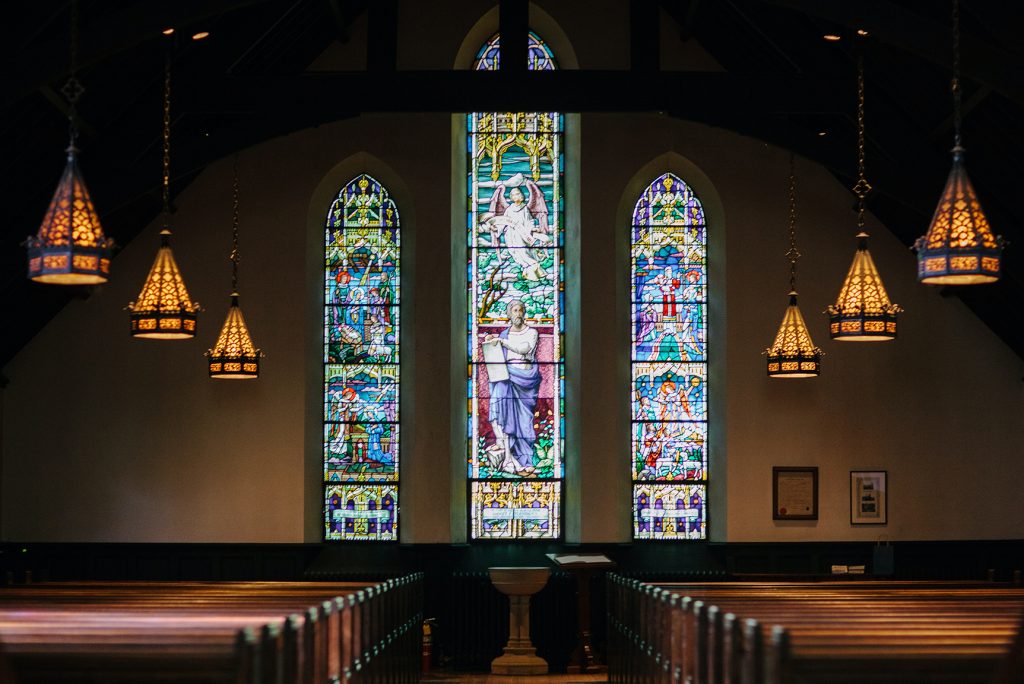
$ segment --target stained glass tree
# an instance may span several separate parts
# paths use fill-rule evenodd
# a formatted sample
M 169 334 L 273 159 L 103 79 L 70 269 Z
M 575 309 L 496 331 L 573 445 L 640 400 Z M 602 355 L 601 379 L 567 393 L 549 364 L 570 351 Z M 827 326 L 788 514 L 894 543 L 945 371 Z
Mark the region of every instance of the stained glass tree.
M 484 112 L 467 115 L 468 184 L 467 243 L 469 293 L 467 342 L 468 356 L 468 466 L 471 538 L 476 539 L 553 539 L 561 537 L 561 498 L 563 475 L 564 395 L 564 271 L 563 240 L 564 208 L 563 115 L 555 112 Z M 532 31 L 529 35 L 528 57 L 530 70 L 553 70 L 557 66 L 548 46 Z M 499 35 L 494 35 L 479 52 L 473 68 L 480 70 L 499 69 Z
M 703 207 L 691 188 L 674 174 L 665 173 L 648 186 L 635 204 L 631 232 L 631 379 L 633 519 L 634 539 L 706 539 L 706 494 L 708 458 L 707 401 L 707 264 L 706 229 Z
M 384 187 L 369 175 L 361 174 L 345 184 L 329 209 L 326 220 L 324 300 L 324 427 L 325 539 L 330 540 L 398 540 L 399 416 L 400 231 L 398 210 Z

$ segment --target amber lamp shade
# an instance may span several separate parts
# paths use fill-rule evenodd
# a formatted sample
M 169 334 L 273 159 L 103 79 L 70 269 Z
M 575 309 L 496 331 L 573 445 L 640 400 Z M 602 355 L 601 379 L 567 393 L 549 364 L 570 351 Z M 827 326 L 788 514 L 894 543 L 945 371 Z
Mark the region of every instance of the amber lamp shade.
M 898 305 L 891 302 L 867 246 L 867 234 L 862 232 L 857 235 L 859 242 L 857 250 L 836 302 L 827 308 L 830 321 L 830 337 L 838 341 L 876 342 L 894 340 L 897 335 L 897 316 L 903 309 Z
M 262 351 L 254 346 L 239 305 L 239 296 L 237 292 L 231 294 L 231 302 L 227 316 L 214 347 L 206 352 L 208 359 L 209 377 L 219 379 L 256 379 L 259 375 L 259 360 L 263 355 Z
M 201 305 L 191 300 L 170 246 L 170 230 L 165 227 L 161 233 L 161 244 L 152 267 L 137 300 L 129 304 L 131 331 L 133 337 L 153 339 L 190 339 L 196 335 L 197 316 Z
M 820 372 L 821 349 L 815 346 L 797 303 L 797 291 L 791 291 L 789 304 L 773 344 L 764 353 L 767 357 L 767 373 L 770 378 L 804 378 L 817 377 Z
M 105 236 L 97 214 L 77 163 L 77 150 L 73 146 L 68 148 L 67 162 L 63 174 L 36 236 L 27 238 L 28 258 L 28 275 L 30 279 L 43 283 L 69 285 L 92 285 L 106 282 L 109 277 L 113 241 Z
M 994 282 L 1000 278 L 1002 253 L 1005 243 L 1002 237 L 994 235 L 965 169 L 963 148 L 956 147 L 953 153 L 953 165 L 927 233 L 916 241 L 914 246 L 918 254 L 918 278 L 921 283 L 933 285 L 968 285 Z

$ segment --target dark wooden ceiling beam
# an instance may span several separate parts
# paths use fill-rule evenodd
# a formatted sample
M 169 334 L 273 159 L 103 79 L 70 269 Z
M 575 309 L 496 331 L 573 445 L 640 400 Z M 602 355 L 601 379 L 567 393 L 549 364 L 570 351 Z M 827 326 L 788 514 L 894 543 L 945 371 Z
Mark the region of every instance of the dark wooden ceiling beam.
M 660 12 L 657 0 L 630 0 L 630 67 L 632 71 L 647 72 L 657 72 L 660 68 Z
M 529 8 L 527 0 L 500 0 L 499 8 L 500 58 L 500 68 L 505 73 L 524 73 L 528 68 L 528 52 Z
M 64 117 L 68 117 L 70 113 L 70 107 L 66 98 L 63 94 L 58 93 L 49 86 L 45 85 L 40 88 L 40 94 L 58 110 Z M 95 127 L 82 117 L 80 113 L 76 112 L 75 119 L 79 132 L 84 134 L 89 137 L 97 137 L 97 131 Z
M 777 112 L 849 112 L 853 80 L 782 74 L 742 74 L 723 72 L 654 72 L 557 70 L 546 72 L 504 70 L 496 71 L 399 71 L 381 74 L 362 72 L 310 72 L 288 76 L 258 76 L 217 79 L 178 95 L 190 112 L 222 111 L 226 102 L 230 102 L 233 110 L 266 114 L 307 110 L 313 118 L 334 119 L 337 111 L 352 108 L 351 92 L 402 92 L 402 97 L 369 99 L 360 102 L 362 111 L 387 112 L 460 112 L 484 110 L 593 112 L 602 111 L 674 111 L 694 119 L 711 121 L 721 114 L 741 112 L 746 116 Z M 700 98 L 691 97 L 694 92 L 702 93 Z
M 697 18 L 701 3 L 700 0 L 687 0 L 685 10 L 682 14 L 682 19 L 679 23 L 679 35 L 682 40 L 687 41 L 693 38 L 696 34 L 696 30 Z
M 398 35 L 398 0 L 375 0 L 369 5 L 368 14 L 367 71 L 376 72 L 394 71 L 397 67 Z
M 346 12 L 342 6 L 342 0 L 326 0 L 337 31 L 337 40 L 343 44 L 347 44 L 350 39 L 350 14 Z
M 128 51 L 144 42 L 161 38 L 161 31 L 169 27 L 180 29 L 229 12 L 264 3 L 270 0 L 179 0 L 171 3 L 154 3 L 146 2 L 130 4 L 120 11 L 110 13 L 79 28 L 79 68 L 84 69 L 120 53 Z M 7 68 L 5 88 L 0 99 L 0 107 L 5 107 L 32 93 L 42 84 L 55 82 L 68 77 L 69 47 L 67 37 L 30 46 L 18 53 L 15 68 Z

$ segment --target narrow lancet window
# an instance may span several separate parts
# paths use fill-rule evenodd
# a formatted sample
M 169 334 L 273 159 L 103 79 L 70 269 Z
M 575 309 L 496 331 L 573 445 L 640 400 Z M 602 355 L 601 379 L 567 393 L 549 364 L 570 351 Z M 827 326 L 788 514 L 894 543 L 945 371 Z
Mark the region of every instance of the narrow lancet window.
M 467 115 L 467 160 L 468 376 L 467 380 L 470 535 L 472 539 L 555 539 L 561 537 L 564 415 L 564 198 L 563 115 L 555 112 L 480 112 Z M 551 70 L 557 68 L 550 49 L 536 34 L 530 33 L 528 54 L 530 70 Z M 499 69 L 499 35 L 494 35 L 479 52 L 473 68 L 480 70 Z
M 325 538 L 329 540 L 388 541 L 398 540 L 399 416 L 400 229 L 398 212 L 386 189 L 370 175 L 362 174 L 345 184 L 327 213 L 324 295 L 324 428 Z
M 703 207 L 691 188 L 678 177 L 668 172 L 651 183 L 636 202 L 631 229 L 631 306 L 632 312 L 631 373 L 633 525 L 635 539 L 706 539 L 706 499 L 708 454 L 707 373 L 707 266 L 706 229 Z

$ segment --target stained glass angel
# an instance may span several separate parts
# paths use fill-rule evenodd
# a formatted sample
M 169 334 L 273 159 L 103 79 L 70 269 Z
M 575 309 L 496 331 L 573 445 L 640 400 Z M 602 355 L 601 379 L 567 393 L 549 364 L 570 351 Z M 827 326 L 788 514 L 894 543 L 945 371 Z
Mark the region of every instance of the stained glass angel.
M 531 281 L 543 280 L 547 275 L 540 264 L 541 256 L 531 248 L 551 244 L 551 230 L 548 224 L 548 209 L 542 191 L 536 182 L 519 172 L 507 180 L 497 183 L 489 205 L 489 211 L 481 215 L 480 222 L 491 234 L 491 244 L 496 247 L 502 244 L 502 237 L 511 257 L 520 267 L 524 278 Z M 527 190 L 528 196 L 523 194 L 522 186 Z M 508 198 L 504 195 L 508 187 Z

